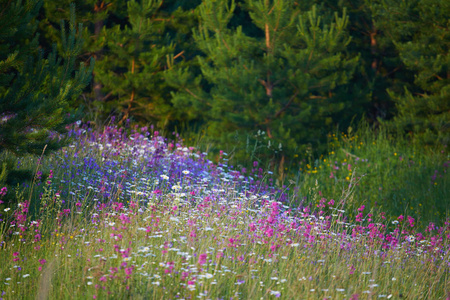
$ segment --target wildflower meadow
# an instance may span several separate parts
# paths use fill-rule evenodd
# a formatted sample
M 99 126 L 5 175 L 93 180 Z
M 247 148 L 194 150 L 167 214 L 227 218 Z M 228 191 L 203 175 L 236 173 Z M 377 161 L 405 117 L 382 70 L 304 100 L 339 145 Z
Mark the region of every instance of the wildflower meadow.
M 70 145 L 47 157 L 24 159 L 21 163 L 35 166 L 35 175 L 32 184 L 18 186 L 16 190 L 1 188 L 0 200 L 14 192 L 17 204 L 2 203 L 0 221 L 0 299 L 336 299 L 450 299 L 450 221 L 444 217 L 442 223 L 432 222 L 418 226 L 418 217 L 412 213 L 383 212 L 374 205 L 375 201 L 359 202 L 353 199 L 362 195 L 365 185 L 355 179 L 354 166 L 370 164 L 361 156 L 352 156 L 343 164 L 338 158 L 330 164 L 324 157 L 315 164 L 304 162 L 305 175 L 290 185 L 304 185 L 296 189 L 277 184 L 273 174 L 257 161 L 250 162 L 249 167 L 233 166 L 227 159 L 227 153 L 221 151 L 215 160 L 197 148 L 184 145 L 181 139 L 169 140 L 150 128 L 135 128 L 129 132 L 111 125 L 99 132 L 79 123 L 68 132 L 74 139 Z M 343 168 L 345 173 L 340 184 L 341 190 L 333 195 L 332 184 Z M 431 186 L 446 184 L 440 176 L 447 169 L 441 168 Z M 413 158 L 401 159 L 397 154 L 392 157 L 399 164 L 409 163 Z M 320 174 L 323 168 L 324 183 L 308 175 Z M 309 179 L 308 197 L 303 197 L 302 190 Z M 354 191 L 355 183 L 360 183 L 359 192 Z M 355 148 L 362 145 L 363 141 L 355 141 Z M 314 188 L 328 185 L 330 190 Z

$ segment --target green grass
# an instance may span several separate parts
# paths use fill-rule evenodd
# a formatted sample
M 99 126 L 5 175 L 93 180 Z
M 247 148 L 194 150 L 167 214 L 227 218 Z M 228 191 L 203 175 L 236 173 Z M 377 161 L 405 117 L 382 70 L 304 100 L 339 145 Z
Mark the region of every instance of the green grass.
M 410 215 L 418 219 L 420 224 L 425 225 L 429 222 L 442 223 L 449 214 L 450 204 L 450 193 L 449 174 L 450 160 L 446 147 L 426 148 L 420 148 L 401 138 L 394 138 L 388 135 L 382 130 L 375 135 L 368 127 L 363 126 L 356 132 L 350 132 L 339 135 L 335 134 L 329 136 L 329 154 L 314 160 L 304 160 L 299 162 L 297 174 L 291 168 L 291 176 L 299 187 L 300 195 L 304 195 L 311 199 L 310 190 L 317 189 L 328 199 L 342 199 L 345 194 L 342 190 L 348 190 L 350 183 L 352 192 L 346 199 L 346 204 L 351 207 L 357 207 L 363 204 L 380 212 L 386 212 L 389 216 Z
M 450 211 L 450 186 L 449 182 L 450 158 L 447 146 L 440 145 L 428 146 L 417 144 L 400 136 L 394 136 L 381 126 L 376 132 L 366 122 L 360 122 L 356 131 L 351 128 L 347 131 L 328 135 L 328 153 L 315 157 L 309 152 L 285 154 L 286 161 L 282 169 L 273 158 L 280 157 L 281 153 L 276 154 L 267 147 L 267 136 L 261 136 L 254 144 L 228 149 L 229 164 L 252 169 L 254 160 L 264 169 L 273 171 L 277 184 L 286 186 L 294 197 L 291 204 L 310 203 L 318 204 L 322 197 L 329 199 L 344 199 L 348 208 L 356 208 L 363 204 L 378 212 L 384 212 L 389 216 L 410 215 L 416 218 L 419 226 L 425 226 L 431 221 L 442 225 Z M 212 152 L 217 154 L 218 150 L 203 134 L 189 134 L 186 143 Z M 244 155 L 248 159 L 239 159 Z
M 53 232 L 37 243 L 30 243 L 32 232 L 10 239 L 1 249 L 2 278 L 7 299 L 31 299 L 38 296 L 42 299 L 116 299 L 120 298 L 147 299 L 185 299 L 203 295 L 205 299 L 271 299 L 280 294 L 282 299 L 356 298 L 364 299 L 368 296 L 414 299 L 442 299 L 450 281 L 448 271 L 440 262 L 432 262 L 429 254 L 423 253 L 415 259 L 405 250 L 422 248 L 415 246 L 386 251 L 381 257 L 374 248 L 363 246 L 371 240 L 362 236 L 356 241 L 358 245 L 350 252 L 341 250 L 338 243 L 329 238 L 314 244 L 303 241 L 287 244 L 290 238 L 297 240 L 294 235 L 287 234 L 279 238 L 268 238 L 266 243 L 255 243 L 249 236 L 242 235 L 238 247 L 226 247 L 227 241 L 223 237 L 232 237 L 249 229 L 245 220 L 253 213 L 244 213 L 246 208 L 233 219 L 229 216 L 240 210 L 231 208 L 218 218 L 213 212 L 220 211 L 220 205 L 214 205 L 200 212 L 188 207 L 181 208 L 175 217 L 170 211 L 172 199 L 166 198 L 156 207 L 146 209 L 144 213 L 138 213 L 138 207 L 122 211 L 130 218 L 129 223 L 122 224 L 118 214 L 114 215 L 108 210 L 92 219 L 86 219 L 80 215 L 71 216 L 70 221 L 59 224 L 46 219 L 42 221 L 53 223 Z M 189 237 L 188 219 L 197 221 L 198 236 L 194 238 Z M 199 265 L 198 256 L 202 253 L 207 253 L 207 262 Z M 158 226 L 149 232 L 140 229 L 155 223 L 158 218 Z M 272 243 L 283 245 L 279 251 L 273 252 L 270 248 Z M 131 249 L 125 258 L 121 256 L 119 249 Z M 190 289 L 188 282 L 194 275 L 196 279 Z M 188 273 L 188 279 L 182 280 L 183 272 Z M 339 232 L 340 228 L 336 226 L 330 230 Z M 110 236 L 121 234 L 118 240 Z
M 284 178 L 290 192 L 286 201 L 278 203 L 280 194 L 276 189 L 240 177 L 222 160 L 218 165 L 202 160 L 201 150 L 174 147 L 155 136 L 146 141 L 143 137 L 126 138 L 112 129 L 107 129 L 109 134 L 92 136 L 80 134 L 74 145 L 44 159 L 36 168 L 44 174 L 30 186 L 18 188 L 15 204 L 7 203 L 1 207 L 0 235 L 0 298 L 9 299 L 335 299 L 447 299 L 450 292 L 450 223 L 444 223 L 448 196 L 447 157 L 438 151 L 430 155 L 423 150 L 415 149 L 402 140 L 393 141 L 385 135 L 374 136 L 369 131 L 330 137 L 330 154 L 315 161 L 305 161 L 285 172 L 293 177 Z M 436 222 L 440 227 L 427 226 L 429 220 Z M 431 182 L 436 169 L 439 176 Z M 261 176 L 269 178 L 270 174 L 264 171 Z M 31 157 L 27 164 L 37 163 Z M 414 223 L 406 215 L 416 218 Z M 405 214 L 405 220 L 396 218 Z

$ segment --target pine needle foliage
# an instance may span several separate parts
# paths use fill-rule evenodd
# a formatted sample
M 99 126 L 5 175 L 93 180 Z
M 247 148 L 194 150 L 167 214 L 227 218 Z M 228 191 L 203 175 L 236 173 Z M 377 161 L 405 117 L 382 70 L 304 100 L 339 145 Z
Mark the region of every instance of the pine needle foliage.
M 375 3 L 372 7 L 374 17 L 378 25 L 392 41 L 404 68 L 414 74 L 414 84 L 410 86 L 405 86 L 403 92 L 389 90 L 389 95 L 396 105 L 397 113 L 393 120 L 386 123 L 402 134 L 407 133 L 414 141 L 424 145 L 448 145 L 450 140 L 450 58 L 448 54 L 450 50 L 450 4 L 446 1 L 435 0 L 419 1 L 387 1 L 372 1 Z
M 267 145 L 268 152 L 282 159 L 284 151 L 295 151 L 308 144 L 316 146 L 338 120 L 341 113 L 350 105 L 349 101 L 336 101 L 334 93 L 337 87 L 347 84 L 352 77 L 358 61 L 358 56 L 351 57 L 346 54 L 346 48 L 351 40 L 346 29 L 348 20 L 345 10 L 334 15 L 332 20 L 324 22 L 314 6 L 304 11 L 296 7 L 296 2 L 288 0 L 272 1 L 267 0 L 261 1 L 248 0 L 239 5 L 248 12 L 252 22 L 261 33 L 253 36 L 245 33 L 241 25 L 231 29 L 229 25 L 237 5 L 234 1 L 216 0 L 206 0 L 199 6 L 200 24 L 194 32 L 194 38 L 203 55 L 198 57 L 201 74 L 196 76 L 190 69 L 171 66 L 177 71 L 167 72 L 166 80 L 179 91 L 173 94 L 174 106 L 189 108 L 188 112 L 192 117 L 206 119 L 210 136 L 217 137 L 217 141 L 223 145 L 244 145 L 250 136 L 251 140 L 259 132 L 264 132 L 268 138 Z
M 82 64 L 77 68 L 75 64 L 76 58 L 82 47 L 83 41 L 78 33 L 82 31 L 82 24 L 76 25 L 75 12 L 75 5 L 70 5 L 71 15 L 68 31 L 61 30 L 61 49 L 58 53 L 55 45 L 50 53 L 46 54 L 44 50 L 39 48 L 36 17 L 43 1 L 33 0 L 22 1 L 18 0 L 12 1 L 0 0 L 2 9 L 0 13 L 0 131 L 0 165 L 3 181 L 7 181 L 7 174 L 11 164 L 6 161 L 11 154 L 18 157 L 30 154 L 41 154 L 45 147 L 47 153 L 58 149 L 65 144 L 64 134 L 66 125 L 75 121 L 78 116 L 74 101 L 78 97 L 89 82 L 94 63 L 92 59 L 89 67 Z M 60 27 L 65 28 L 64 21 Z
M 105 31 L 106 45 L 108 54 L 103 60 L 99 61 L 96 75 L 99 81 L 103 83 L 104 89 L 110 92 L 114 99 L 107 104 L 107 110 L 119 116 L 122 122 L 131 117 L 138 121 L 145 122 L 151 121 L 164 123 L 167 115 L 170 110 L 170 102 L 164 96 L 165 87 L 162 78 L 166 56 L 174 52 L 174 45 L 165 33 L 165 21 L 157 16 L 163 1 L 148 0 L 138 1 L 127 1 L 127 15 L 128 23 L 124 28 L 119 24 Z

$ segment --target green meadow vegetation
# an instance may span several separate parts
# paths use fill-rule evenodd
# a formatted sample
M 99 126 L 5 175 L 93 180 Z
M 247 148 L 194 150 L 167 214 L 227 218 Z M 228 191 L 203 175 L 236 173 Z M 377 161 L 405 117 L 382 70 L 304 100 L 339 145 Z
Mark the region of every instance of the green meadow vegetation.
M 410 1 L 376 0 L 338 1 L 246 0 L 83 0 L 74 5 L 68 0 L 0 0 L 0 199 L 0 299 L 358 299 L 450 299 L 449 85 L 449 4 L 443 0 Z
M 182 141 L 172 142 L 146 130 L 135 130 L 129 135 L 115 127 L 108 127 L 101 133 L 85 127 L 72 130 L 76 138 L 71 145 L 47 157 L 25 161 L 37 165 L 33 184 L 16 188 L 16 205 L 3 205 L 1 234 L 2 294 L 3 299 L 59 299 L 72 298 L 115 299 L 120 298 L 153 299 L 269 299 L 279 297 L 283 299 L 364 299 L 369 298 L 446 299 L 449 291 L 449 231 L 447 193 L 446 157 L 438 151 L 434 158 L 401 146 L 401 141 L 388 143 L 386 136 L 370 137 L 365 132 L 330 137 L 330 153 L 317 161 L 301 161 L 297 179 L 286 174 L 287 186 L 282 188 L 275 185 L 277 175 L 263 168 L 262 163 L 254 161 L 249 168 L 232 166 L 224 153 L 210 158 L 200 148 L 183 146 Z M 386 200 L 393 195 L 409 200 L 395 205 Z M 424 185 L 413 186 L 408 180 L 425 180 Z M 438 209 L 426 208 L 431 202 Z
M 447 218 L 449 211 L 448 199 L 450 199 L 448 175 L 449 163 L 448 151 L 445 146 L 430 148 L 425 148 L 420 145 L 414 145 L 402 138 L 388 135 L 386 131 L 373 132 L 367 127 L 362 126 L 357 132 L 351 132 L 329 135 L 329 154 L 315 160 L 305 160 L 300 162 L 300 169 L 295 180 L 302 195 L 308 195 L 308 191 L 314 186 L 315 181 L 321 184 L 318 188 L 326 198 L 346 198 L 346 204 L 353 207 L 363 204 L 376 210 L 384 211 L 392 216 L 405 215 L 411 215 L 418 219 L 418 223 L 425 225 L 429 222 Z

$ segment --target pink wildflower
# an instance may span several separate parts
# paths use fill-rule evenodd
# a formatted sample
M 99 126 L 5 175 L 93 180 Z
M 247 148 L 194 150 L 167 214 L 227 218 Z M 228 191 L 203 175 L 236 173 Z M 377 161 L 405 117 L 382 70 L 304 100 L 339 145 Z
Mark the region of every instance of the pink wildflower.
M 131 275 L 133 271 L 133 269 L 134 268 L 130 267 L 125 269 L 125 272 L 127 275 Z
M 7 192 L 7 187 L 2 187 L 4 188 L 1 188 L 0 192 L 0 196 L 5 196 Z
M 199 255 L 198 264 L 201 265 L 205 264 L 206 263 L 207 255 L 208 254 L 204 253 Z
M 364 214 L 360 213 L 356 216 L 356 221 L 358 222 L 362 222 L 362 219 L 363 215 Z

